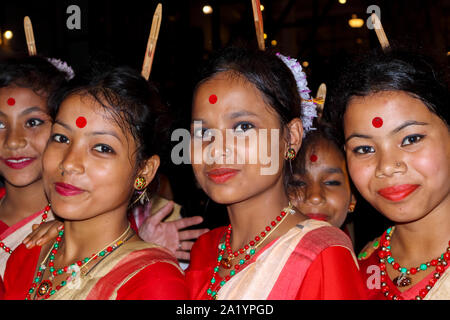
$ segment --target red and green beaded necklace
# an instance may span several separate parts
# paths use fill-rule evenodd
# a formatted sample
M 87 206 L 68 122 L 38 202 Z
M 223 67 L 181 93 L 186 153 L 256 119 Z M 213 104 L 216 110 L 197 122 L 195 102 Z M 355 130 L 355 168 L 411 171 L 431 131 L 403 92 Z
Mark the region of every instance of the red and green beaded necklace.
M 439 257 L 428 262 L 420 264 L 420 266 L 409 268 L 401 267 L 392 256 L 390 243 L 392 235 L 396 227 L 389 227 L 380 240 L 382 245 L 378 253 L 379 261 L 379 265 L 381 272 L 381 291 L 388 299 L 397 300 L 402 300 L 402 297 L 392 293 L 390 288 L 386 282 L 387 278 L 386 263 L 391 264 L 394 269 L 400 271 L 400 276 L 396 277 L 393 281 L 397 286 L 402 287 L 411 284 L 411 279 L 407 276 L 413 275 L 420 271 L 424 271 L 431 267 L 436 267 L 433 276 L 429 281 L 425 288 L 421 289 L 415 299 L 420 300 L 424 299 L 425 297 L 444 272 L 450 258 L 450 240 L 449 245 L 444 253 Z
M 211 300 L 213 299 L 217 299 L 217 293 L 223 285 L 233 277 L 238 271 L 242 269 L 245 265 L 255 253 L 257 249 L 268 237 L 285 219 L 288 213 L 293 214 L 296 212 L 292 208 L 290 201 L 288 207 L 283 209 L 279 215 L 260 233 L 252 240 L 242 248 L 234 252 L 231 249 L 230 241 L 232 228 L 231 223 L 228 227 L 225 236 L 225 242 L 219 244 L 219 250 L 216 267 L 215 266 L 213 275 L 210 281 L 210 284 L 207 290 L 207 294 Z M 230 272 L 220 283 L 216 290 L 212 289 L 216 281 L 216 276 L 219 271 L 221 266 L 226 269 L 231 269 L 231 261 L 235 258 L 242 254 L 246 254 L 234 267 Z M 225 260 L 223 257 L 226 249 L 228 256 Z
M 67 266 L 55 270 L 54 263 L 55 257 L 60 247 L 63 235 L 64 235 L 64 225 L 59 232 L 55 244 L 54 244 L 38 269 L 36 276 L 33 280 L 33 282 L 26 296 L 25 300 L 30 300 L 32 295 L 36 290 L 36 297 L 43 299 L 47 299 L 69 283 L 77 278 L 77 271 L 86 266 L 90 261 L 107 256 L 119 247 L 129 238 L 122 240 L 131 228 L 129 223 L 128 227 L 122 235 L 97 253 L 92 255 L 91 257 L 87 257 Z M 70 275 L 53 289 L 53 285 L 52 281 L 55 276 L 63 274 L 64 273 L 70 273 Z M 48 265 L 49 269 L 50 275 L 48 280 L 43 280 L 43 277 Z
M 48 217 L 48 214 L 51 208 L 51 204 L 49 204 L 44 208 L 44 212 L 41 217 L 42 219 L 40 224 L 45 223 Z M 13 250 L 7 246 L 4 242 L 0 241 L 0 248 L 4 250 L 7 253 L 12 254 Z

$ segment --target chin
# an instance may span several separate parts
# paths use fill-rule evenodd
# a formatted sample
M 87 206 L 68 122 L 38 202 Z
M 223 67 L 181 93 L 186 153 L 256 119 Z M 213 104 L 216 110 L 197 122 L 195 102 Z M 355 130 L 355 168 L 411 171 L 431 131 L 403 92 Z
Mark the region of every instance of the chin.
M 16 177 L 12 179 L 5 178 L 5 181 L 11 185 L 13 185 L 15 187 L 20 188 L 27 187 L 41 180 L 43 178 L 39 175 L 32 175 L 34 176 L 28 175 L 30 176 L 24 176 Z
M 234 191 L 226 192 L 223 191 L 219 192 L 206 192 L 209 197 L 215 202 L 219 204 L 228 205 L 229 205 L 243 201 L 248 198 L 241 194 L 236 194 L 235 189 L 232 190 Z

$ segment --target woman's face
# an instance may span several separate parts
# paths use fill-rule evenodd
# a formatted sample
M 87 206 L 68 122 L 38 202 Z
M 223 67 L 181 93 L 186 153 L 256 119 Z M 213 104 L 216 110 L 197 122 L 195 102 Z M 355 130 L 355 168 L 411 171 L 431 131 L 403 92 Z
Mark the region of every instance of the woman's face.
M 191 150 L 193 169 L 198 182 L 202 188 L 214 201 L 224 204 L 230 204 L 246 200 L 255 195 L 261 194 L 276 185 L 283 186 L 283 169 L 284 155 L 288 146 L 281 130 L 281 123 L 276 113 L 266 104 L 258 90 L 249 82 L 238 76 L 222 73 L 200 85 L 195 94 L 193 104 L 191 131 Z M 194 122 L 201 123 L 201 128 L 196 128 Z M 301 121 L 300 126 L 298 134 L 302 134 Z M 213 131 L 214 137 L 209 135 Z
M 136 148 L 136 144 L 133 138 L 128 132 L 124 132 L 112 118 L 111 114 L 90 96 L 74 94 L 65 99 L 61 105 L 52 129 L 50 140 L 44 154 L 44 187 L 54 210 L 60 216 L 69 220 L 84 220 L 117 209 L 127 207 L 133 190 L 133 182 L 135 178 L 135 163 L 134 152 Z
M 450 185 L 448 181 L 450 174 L 450 133 L 444 122 L 427 108 L 420 100 L 400 91 L 387 91 L 364 97 L 356 97 L 351 100 L 344 116 L 344 129 L 346 141 L 346 154 L 350 176 L 363 197 L 373 206 L 391 220 L 398 223 L 415 221 L 421 219 L 440 206 L 449 204 Z
M 289 184 L 289 192 L 291 200 L 296 207 L 305 215 L 312 219 L 327 221 L 331 224 L 337 227 L 341 227 L 346 218 L 352 198 L 351 190 L 344 156 L 337 148 L 334 144 L 321 137 L 315 144 L 310 146 L 306 151 L 304 169 L 305 172 L 295 172 L 292 180 Z
M 17 187 L 24 187 L 42 179 L 42 156 L 50 134 L 51 126 L 51 120 L 48 114 L 46 98 L 37 94 L 32 89 L 17 87 L 0 87 L 0 140 L 1 144 L 0 149 L 0 175 L 4 177 L 6 182 Z

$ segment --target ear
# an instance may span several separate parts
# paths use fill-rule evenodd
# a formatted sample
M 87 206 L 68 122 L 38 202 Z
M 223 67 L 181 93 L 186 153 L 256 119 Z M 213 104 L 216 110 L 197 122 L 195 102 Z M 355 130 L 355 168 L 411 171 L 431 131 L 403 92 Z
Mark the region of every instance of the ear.
M 287 148 L 293 148 L 297 154 L 301 146 L 303 137 L 303 127 L 301 119 L 297 118 L 294 118 L 294 119 L 290 121 L 288 125 L 289 135 L 289 139 Z
M 137 177 L 141 177 L 145 178 L 146 182 L 146 187 L 149 185 L 155 176 L 160 164 L 160 159 L 158 155 L 153 155 L 153 156 L 146 160 L 144 165 L 143 167 L 138 173 Z
M 356 205 L 357 201 L 356 198 L 352 192 L 351 195 L 351 203 L 352 203 Z
M 356 198 L 353 193 L 351 193 L 351 197 L 350 202 L 349 209 L 351 205 L 352 208 L 353 206 L 353 210 L 349 211 L 352 212 L 353 212 L 357 202 Z

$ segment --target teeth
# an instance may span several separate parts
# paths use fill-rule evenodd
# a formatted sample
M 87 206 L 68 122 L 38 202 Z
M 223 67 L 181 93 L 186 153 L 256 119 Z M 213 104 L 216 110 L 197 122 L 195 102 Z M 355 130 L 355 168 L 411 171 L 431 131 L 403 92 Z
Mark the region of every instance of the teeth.
M 7 160 L 8 162 L 17 163 L 21 163 L 27 161 L 28 161 L 32 158 L 26 158 L 18 160 L 14 160 L 10 159 L 12 160 Z

